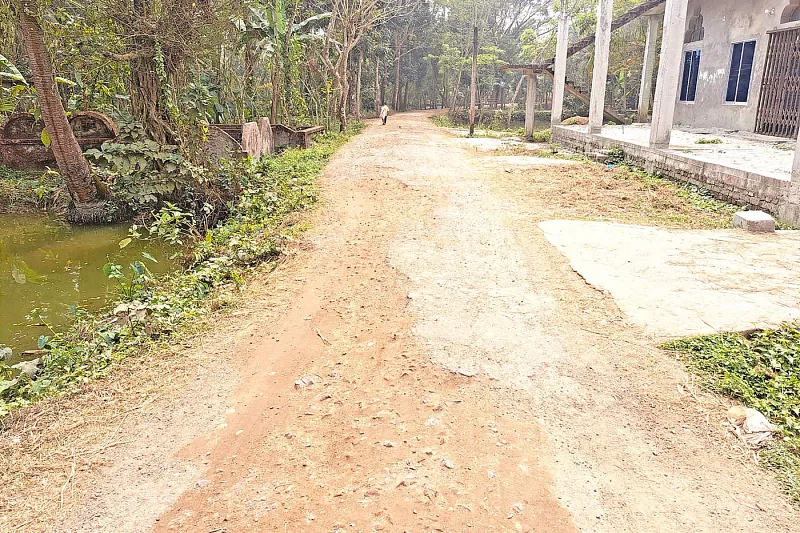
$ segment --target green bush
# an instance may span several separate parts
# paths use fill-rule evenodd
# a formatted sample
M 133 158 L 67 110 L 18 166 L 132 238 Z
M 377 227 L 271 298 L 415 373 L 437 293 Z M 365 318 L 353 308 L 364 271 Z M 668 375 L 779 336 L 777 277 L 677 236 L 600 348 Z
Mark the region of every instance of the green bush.
M 531 141 L 535 143 L 549 143 L 551 139 L 551 129 L 544 130 L 538 131 L 533 132 L 533 134 L 530 138 Z

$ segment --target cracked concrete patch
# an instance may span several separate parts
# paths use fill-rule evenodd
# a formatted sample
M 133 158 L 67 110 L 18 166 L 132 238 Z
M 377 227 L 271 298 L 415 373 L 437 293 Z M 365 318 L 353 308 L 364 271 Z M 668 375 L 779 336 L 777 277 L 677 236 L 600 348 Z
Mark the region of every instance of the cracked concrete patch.
M 756 235 L 734 230 L 706 231 L 686 231 L 598 222 L 572 221 L 547 221 L 540 224 L 549 242 L 568 258 L 573 269 L 595 288 L 609 292 L 630 320 L 658 339 L 769 327 L 800 318 L 800 232 L 780 232 L 775 235 Z

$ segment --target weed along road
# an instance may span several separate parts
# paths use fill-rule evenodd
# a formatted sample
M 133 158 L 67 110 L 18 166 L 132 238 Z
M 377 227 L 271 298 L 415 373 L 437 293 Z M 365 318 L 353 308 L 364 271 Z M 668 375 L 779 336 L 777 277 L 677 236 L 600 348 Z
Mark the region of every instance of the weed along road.
M 285 260 L 247 285 L 236 308 L 214 317 L 213 328 L 182 349 L 176 386 L 107 427 L 108 443 L 90 470 L 77 469 L 83 486 L 42 530 L 138 532 L 374 532 L 536 531 L 541 532 L 798 532 L 799 518 L 773 476 L 755 465 L 723 424 L 728 406 L 695 388 L 674 356 L 657 348 L 659 341 L 626 317 L 609 294 L 589 286 L 539 228 L 544 220 L 605 217 L 659 225 L 659 214 L 636 210 L 637 202 L 617 203 L 572 182 L 594 172 L 598 184 L 608 177 L 606 166 L 526 156 L 493 148 L 494 139 L 464 139 L 434 125 L 426 112 L 392 115 L 385 127 L 374 121 L 334 156 L 320 181 L 322 207 L 309 216 L 310 227 Z M 654 185 L 624 197 L 671 193 Z

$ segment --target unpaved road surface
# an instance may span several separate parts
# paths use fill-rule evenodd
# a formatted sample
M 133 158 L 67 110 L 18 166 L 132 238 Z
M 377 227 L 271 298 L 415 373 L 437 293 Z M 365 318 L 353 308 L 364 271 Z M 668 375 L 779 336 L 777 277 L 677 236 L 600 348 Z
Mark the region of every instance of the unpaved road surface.
M 217 381 L 208 366 L 198 370 L 197 386 L 171 403 L 159 401 L 136 426 L 116 437 L 125 443 L 107 451 L 88 498 L 66 512 L 59 531 L 316 532 L 539 531 L 543 532 L 798 531 L 797 518 L 770 475 L 758 469 L 722 426 L 726 406 L 694 389 L 682 369 L 641 330 L 628 324 L 610 297 L 589 287 L 542 235 L 537 201 L 516 196 L 513 177 L 498 163 L 431 124 L 423 112 L 390 117 L 388 126 L 373 124 L 332 159 L 321 183 L 325 204 L 294 256 L 248 293 L 241 312 L 220 319 L 218 331 L 202 343 L 224 368 Z

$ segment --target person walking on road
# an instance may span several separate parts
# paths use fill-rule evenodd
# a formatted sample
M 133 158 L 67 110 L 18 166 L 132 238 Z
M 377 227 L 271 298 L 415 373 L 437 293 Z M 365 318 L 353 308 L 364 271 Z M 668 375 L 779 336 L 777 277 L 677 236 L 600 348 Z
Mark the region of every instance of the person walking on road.
M 389 106 L 384 103 L 381 108 L 380 111 L 380 117 L 382 120 L 382 125 L 386 125 L 389 112 Z

